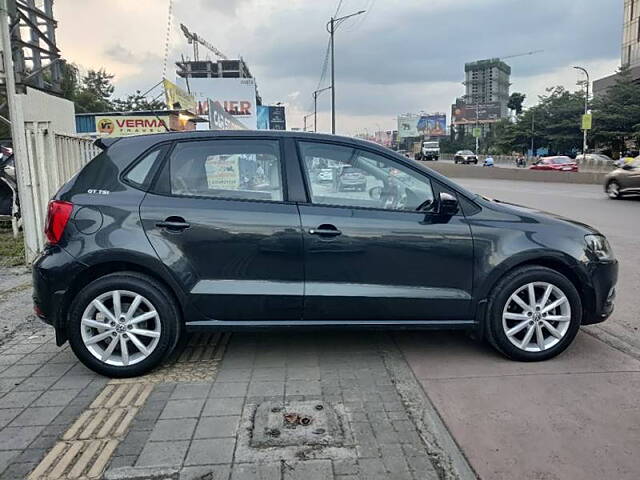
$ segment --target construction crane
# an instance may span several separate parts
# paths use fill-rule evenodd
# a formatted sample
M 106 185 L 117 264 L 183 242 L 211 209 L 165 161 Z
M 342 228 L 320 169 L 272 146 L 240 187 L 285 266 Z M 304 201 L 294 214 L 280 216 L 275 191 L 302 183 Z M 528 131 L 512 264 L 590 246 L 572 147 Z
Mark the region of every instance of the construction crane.
M 502 60 L 524 56 L 534 55 L 535 54 L 543 52 L 545 50 L 535 50 L 533 51 L 532 51 L 516 54 L 498 58 Z
M 190 32 L 184 24 L 180 24 L 180 27 L 188 41 L 189 44 L 193 44 L 194 56 L 194 61 L 199 61 L 198 48 L 198 44 L 203 46 L 212 52 L 218 57 L 226 61 L 229 58 L 225 55 L 207 41 L 194 32 Z

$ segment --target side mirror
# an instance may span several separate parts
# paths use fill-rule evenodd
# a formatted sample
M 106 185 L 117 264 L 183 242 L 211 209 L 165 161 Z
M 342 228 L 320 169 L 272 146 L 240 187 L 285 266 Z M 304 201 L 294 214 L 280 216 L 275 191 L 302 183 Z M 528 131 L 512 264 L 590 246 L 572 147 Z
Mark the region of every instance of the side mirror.
M 449 193 L 445 192 L 441 192 L 439 196 L 439 209 L 438 211 L 439 215 L 449 217 L 453 216 L 458 213 L 459 209 L 459 203 L 457 197 Z
M 623 164 L 621 168 L 624 170 L 632 170 L 634 168 L 633 165 L 629 164 Z

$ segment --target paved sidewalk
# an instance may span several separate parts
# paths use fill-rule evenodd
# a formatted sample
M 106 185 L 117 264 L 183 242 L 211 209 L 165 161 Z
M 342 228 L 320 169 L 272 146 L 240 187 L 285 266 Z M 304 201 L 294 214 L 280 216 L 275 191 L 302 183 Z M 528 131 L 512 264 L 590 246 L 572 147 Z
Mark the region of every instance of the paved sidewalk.
M 432 464 L 427 448 L 395 385 L 394 374 L 385 362 L 385 354 L 396 348 L 388 334 L 365 332 L 277 332 L 271 333 L 193 336 L 167 365 L 148 376 L 129 380 L 110 380 L 92 373 L 77 361 L 68 347 L 55 347 L 52 329 L 41 326 L 36 332 L 20 332 L 0 347 L 0 479 L 81 478 L 100 478 L 106 469 L 106 478 L 142 478 L 165 467 L 166 478 L 239 480 L 244 479 L 437 479 L 442 472 Z

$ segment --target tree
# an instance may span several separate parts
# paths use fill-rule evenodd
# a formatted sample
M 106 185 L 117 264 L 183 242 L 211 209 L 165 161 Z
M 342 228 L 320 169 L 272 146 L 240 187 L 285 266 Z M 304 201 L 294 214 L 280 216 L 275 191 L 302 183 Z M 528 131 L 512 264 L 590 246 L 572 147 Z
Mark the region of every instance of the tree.
M 163 101 L 155 99 L 150 100 L 143 96 L 142 95 L 140 90 L 137 90 L 134 94 L 130 94 L 124 99 L 115 99 L 113 103 L 115 111 L 138 111 L 161 110 L 166 109 L 166 105 Z
M 640 137 L 640 85 L 633 82 L 629 68 L 622 67 L 615 82 L 602 97 L 595 99 L 593 107 L 594 125 L 593 138 L 596 142 L 608 146 L 614 152 L 624 152 L 627 148 L 627 142 L 632 142 L 639 147 Z
M 509 109 L 514 111 L 516 115 L 520 115 L 523 109 L 523 105 L 526 95 L 518 92 L 515 92 L 510 95 L 509 100 L 507 105 Z
M 89 70 L 81 80 L 80 86 L 76 93 L 74 100 L 77 108 L 82 112 L 89 112 L 93 113 L 113 111 L 114 107 L 111 98 L 115 88 L 112 83 L 114 75 L 108 73 L 103 69 L 98 70 Z

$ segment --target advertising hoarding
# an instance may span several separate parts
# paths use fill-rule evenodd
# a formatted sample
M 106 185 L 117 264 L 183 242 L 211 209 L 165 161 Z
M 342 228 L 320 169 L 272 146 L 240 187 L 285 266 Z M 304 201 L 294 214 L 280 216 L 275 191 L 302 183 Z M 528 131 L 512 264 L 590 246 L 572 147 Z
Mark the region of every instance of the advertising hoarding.
M 473 124 L 477 121 L 480 123 L 489 123 L 498 121 L 501 117 L 501 104 L 498 102 L 492 102 L 475 105 L 476 104 L 469 104 L 459 103 L 452 105 L 452 124 L 456 125 Z
M 286 130 L 285 106 L 268 106 L 269 114 L 269 130 Z
M 226 112 L 220 103 L 209 99 L 207 108 L 209 119 L 209 128 L 212 130 L 246 130 L 247 128 L 240 120 Z
M 269 107 L 267 106 L 261 105 L 257 107 L 257 129 L 262 130 L 269 130 Z
M 266 106 L 262 105 L 257 107 L 257 128 L 263 130 L 286 130 L 286 125 L 285 106 Z
M 103 136 L 119 137 L 123 136 L 159 133 L 169 131 L 169 115 L 151 116 L 115 116 L 95 116 L 96 132 Z
M 426 116 L 425 121 L 424 135 L 431 136 L 446 136 L 446 114 L 432 114 Z M 420 123 L 417 128 L 420 132 Z
M 221 105 L 227 113 L 239 121 L 248 129 L 257 129 L 256 92 L 255 80 L 251 78 L 189 78 L 190 90 L 197 103 L 196 108 L 198 115 L 209 117 L 209 99 Z M 178 83 L 185 86 L 185 79 L 179 78 Z
M 175 110 L 186 110 L 192 113 L 196 113 L 196 101 L 194 97 L 167 79 L 163 79 L 163 86 L 164 86 L 166 102 L 168 109 Z
M 398 137 L 401 138 L 425 136 L 442 136 L 446 135 L 446 114 L 436 114 L 422 115 L 408 114 L 398 116 Z
M 418 132 L 417 127 L 420 117 L 417 115 L 406 114 L 408 115 L 398 115 L 398 138 L 416 137 L 419 136 Z

